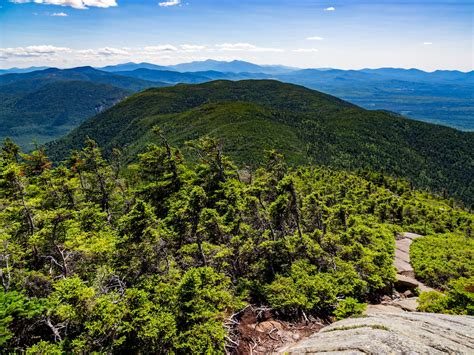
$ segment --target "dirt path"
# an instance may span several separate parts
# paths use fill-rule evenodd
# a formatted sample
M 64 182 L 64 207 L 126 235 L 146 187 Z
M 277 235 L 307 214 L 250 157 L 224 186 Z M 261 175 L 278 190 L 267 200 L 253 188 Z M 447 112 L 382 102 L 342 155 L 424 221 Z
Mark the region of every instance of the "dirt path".
M 418 287 L 420 291 L 426 292 L 427 291 L 432 291 L 435 290 L 415 279 L 415 274 L 412 266 L 410 262 L 410 246 L 415 239 L 422 237 L 423 236 L 413 233 L 404 232 L 398 235 L 396 240 L 396 244 L 394 264 L 397 270 L 397 281 L 401 284 Z

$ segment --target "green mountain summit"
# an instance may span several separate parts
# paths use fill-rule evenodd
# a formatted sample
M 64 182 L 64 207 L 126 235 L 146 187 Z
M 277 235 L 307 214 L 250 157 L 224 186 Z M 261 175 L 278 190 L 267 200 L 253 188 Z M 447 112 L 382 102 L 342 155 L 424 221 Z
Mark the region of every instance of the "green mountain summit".
M 474 178 L 474 134 L 411 120 L 389 112 L 366 110 L 334 97 L 299 86 L 268 80 L 248 80 L 239 82 L 217 81 L 196 85 L 179 85 L 171 87 L 149 89 L 128 98 L 112 108 L 88 120 L 64 138 L 48 145 L 48 151 L 55 160 L 63 160 L 72 149 L 79 149 L 87 136 L 93 139 L 109 153 L 115 148 L 122 149 L 126 160 L 131 161 L 136 154 L 144 150 L 146 145 L 156 139 L 151 133 L 151 127 L 160 126 L 173 144 L 181 148 L 185 142 L 204 136 L 219 138 L 224 142 L 224 152 L 240 165 L 255 165 L 263 160 L 263 150 L 276 148 L 282 152 L 291 164 L 311 163 L 345 169 L 370 169 L 405 178 L 417 186 L 453 196 L 471 205 L 474 201 L 474 188 L 471 183 Z

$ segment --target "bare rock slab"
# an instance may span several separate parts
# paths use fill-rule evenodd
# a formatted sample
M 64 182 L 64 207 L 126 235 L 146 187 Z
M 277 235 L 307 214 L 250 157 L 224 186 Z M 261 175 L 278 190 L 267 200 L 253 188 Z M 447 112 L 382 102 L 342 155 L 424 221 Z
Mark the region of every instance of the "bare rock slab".
M 291 354 L 403 354 L 474 354 L 474 317 L 423 313 L 416 313 L 395 311 L 391 308 L 380 307 L 371 309 L 366 316 L 359 318 L 352 318 L 337 322 L 325 328 L 318 333 L 304 340 L 280 351 Z

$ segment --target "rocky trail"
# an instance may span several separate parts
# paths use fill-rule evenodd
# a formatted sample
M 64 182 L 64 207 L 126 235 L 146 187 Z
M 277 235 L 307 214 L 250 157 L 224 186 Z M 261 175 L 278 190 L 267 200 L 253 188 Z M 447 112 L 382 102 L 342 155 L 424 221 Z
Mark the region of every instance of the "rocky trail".
M 285 346 L 279 349 L 278 353 L 295 354 L 307 353 L 314 354 L 415 354 L 474 354 L 474 317 L 426 313 L 416 312 L 418 302 L 412 291 L 416 288 L 423 292 L 434 290 L 415 279 L 415 274 L 410 262 L 410 246 L 414 240 L 423 236 L 413 233 L 402 233 L 397 236 L 394 263 L 397 272 L 397 289 L 407 289 L 401 293 L 395 292 L 393 298 L 387 297 L 381 304 L 368 306 L 364 316 L 351 318 L 336 322 L 324 328 L 317 333 L 295 344 Z
M 422 237 L 421 235 L 405 232 L 407 233 L 402 233 L 397 236 L 395 244 L 396 248 L 395 253 L 394 265 L 397 271 L 397 280 L 399 284 L 405 285 L 412 288 L 417 288 L 423 292 L 432 291 L 433 289 L 427 286 L 420 281 L 416 280 L 414 271 L 412 266 L 410 262 L 410 247 L 413 241 L 418 238 Z
M 397 307 L 387 306 L 380 306 L 369 309 L 364 317 L 350 318 L 331 324 L 312 336 L 294 345 L 278 349 L 280 353 L 295 354 L 384 354 L 474 354 L 474 317 L 412 312 L 406 312 Z
M 260 320 L 249 313 L 240 320 L 239 331 L 243 336 L 237 353 L 248 354 L 278 353 L 293 354 L 307 353 L 314 354 L 399 354 L 403 353 L 418 354 L 474 354 L 474 317 L 424 313 L 416 312 L 418 301 L 414 289 L 424 292 L 434 290 L 417 280 L 410 259 L 410 246 L 414 240 L 423 236 L 406 232 L 396 236 L 394 264 L 397 272 L 396 290 L 391 297 L 387 296 L 378 305 L 369 305 L 363 316 L 350 318 L 327 325 L 320 322 L 293 324 L 272 320 L 270 314 Z
M 392 298 L 387 297 L 382 302 L 383 305 L 389 305 L 398 307 L 406 311 L 416 312 L 418 305 L 418 299 L 415 295 L 414 291 L 417 289 L 421 292 L 433 291 L 434 289 L 428 286 L 416 279 L 414 270 L 410 261 L 410 246 L 415 239 L 423 237 L 423 236 L 413 233 L 405 232 L 397 235 L 395 243 L 395 252 L 394 263 L 397 273 L 396 277 L 397 281 L 395 287 L 400 292 L 394 292 Z

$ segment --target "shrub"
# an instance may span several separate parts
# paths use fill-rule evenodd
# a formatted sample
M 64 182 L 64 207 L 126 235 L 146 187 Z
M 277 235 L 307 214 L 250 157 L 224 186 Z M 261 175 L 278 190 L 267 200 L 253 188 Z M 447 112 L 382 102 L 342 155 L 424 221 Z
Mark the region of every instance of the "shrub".
M 353 316 L 362 314 L 365 310 L 368 304 L 364 303 L 360 303 L 354 298 L 349 297 L 340 301 L 335 309 L 334 314 L 337 320 L 339 320 Z

